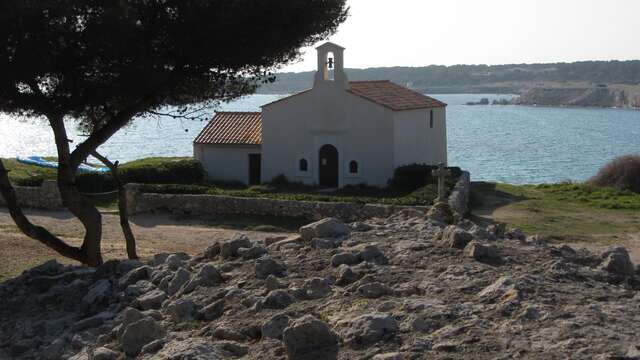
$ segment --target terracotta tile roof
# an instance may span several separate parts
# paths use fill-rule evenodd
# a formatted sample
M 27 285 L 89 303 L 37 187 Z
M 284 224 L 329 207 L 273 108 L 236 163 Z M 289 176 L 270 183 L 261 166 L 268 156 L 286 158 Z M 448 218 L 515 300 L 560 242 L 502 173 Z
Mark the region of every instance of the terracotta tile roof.
M 262 145 L 262 116 L 260 112 L 216 112 L 214 118 L 210 121 L 196 138 L 193 143 L 202 144 L 231 145 Z
M 437 100 L 399 85 L 387 80 L 380 81 L 354 81 L 350 82 L 350 87 L 349 92 L 396 111 L 409 110 L 427 108 L 435 108 L 447 106 L 446 104 Z

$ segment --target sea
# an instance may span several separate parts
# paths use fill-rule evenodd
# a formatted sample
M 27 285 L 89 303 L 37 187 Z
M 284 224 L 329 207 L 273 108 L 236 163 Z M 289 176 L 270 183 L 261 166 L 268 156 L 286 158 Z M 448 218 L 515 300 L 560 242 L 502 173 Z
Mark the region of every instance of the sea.
M 490 100 L 509 99 L 513 95 L 489 94 L 437 94 L 432 96 L 448 104 L 447 113 L 448 154 L 450 166 L 458 166 L 471 172 L 472 181 L 488 181 L 518 184 L 535 184 L 568 181 L 583 181 L 594 175 L 600 167 L 615 157 L 626 154 L 640 154 L 640 111 L 625 109 L 549 107 L 510 105 L 465 105 L 486 98 Z M 192 156 L 192 142 L 215 111 L 259 111 L 261 106 L 282 97 L 284 95 L 251 95 L 207 110 L 201 120 L 179 120 L 167 117 L 147 116 L 138 118 L 99 148 L 100 152 L 115 161 L 125 162 L 146 157 L 163 157 Z M 0 158 L 10 158 L 21 156 L 56 156 L 56 151 L 51 130 L 43 119 L 21 118 L 0 115 Z M 72 120 L 66 125 L 74 145 L 83 140 L 83 133 L 77 129 Z

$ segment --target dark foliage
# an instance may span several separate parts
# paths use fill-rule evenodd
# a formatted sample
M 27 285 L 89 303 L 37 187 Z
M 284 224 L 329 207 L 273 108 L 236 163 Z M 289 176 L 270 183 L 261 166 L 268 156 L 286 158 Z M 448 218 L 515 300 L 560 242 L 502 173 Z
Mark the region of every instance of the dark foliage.
M 76 184 L 76 172 L 80 164 L 118 131 L 141 114 L 166 112 L 166 106 L 178 107 L 171 112 L 177 117 L 187 117 L 205 106 L 232 99 L 254 91 L 258 83 L 271 80 L 271 72 L 279 66 L 298 58 L 300 48 L 326 38 L 346 19 L 346 0 L 17 0 L 1 0 L 0 5 L 0 112 L 29 116 L 44 116 L 53 130 L 59 160 L 58 185 L 63 202 L 69 211 L 80 220 L 86 231 L 82 247 L 70 246 L 47 230 L 32 224 L 20 209 L 4 166 L 0 160 L 0 188 L 11 210 L 12 217 L 22 231 L 66 256 L 93 266 L 101 264 L 100 242 L 102 234 L 101 217 L 95 206 L 81 195 Z M 86 139 L 71 149 L 64 118 L 73 118 L 86 133 Z
M 252 91 L 257 81 L 264 80 L 270 68 L 297 58 L 300 47 L 322 39 L 335 30 L 345 17 L 344 0 L 283 0 L 279 1 L 259 0 L 82 0 L 2 0 L 0 7 L 0 110 L 31 115 L 46 115 L 53 111 L 79 118 L 89 130 L 103 127 L 115 116 L 123 112 L 137 114 L 169 104 L 188 104 L 227 99 Z
M 389 182 L 389 186 L 393 189 L 407 191 L 413 191 L 422 187 L 428 184 L 436 184 L 438 180 L 433 178 L 432 173 L 433 170 L 437 169 L 437 166 L 434 166 L 422 164 L 413 164 L 399 167 L 394 172 L 394 176 Z M 450 167 L 446 168 L 452 173 L 450 179 L 458 179 L 463 171 L 458 167 Z
M 616 158 L 604 166 L 599 171 L 589 182 L 594 185 L 604 187 L 612 187 L 621 190 L 626 190 L 640 193 L 640 155 L 624 155 Z

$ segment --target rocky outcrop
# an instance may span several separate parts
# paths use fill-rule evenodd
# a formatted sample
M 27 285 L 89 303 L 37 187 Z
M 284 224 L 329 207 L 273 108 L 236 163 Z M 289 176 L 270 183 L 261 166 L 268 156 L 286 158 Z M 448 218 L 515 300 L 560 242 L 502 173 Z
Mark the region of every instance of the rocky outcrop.
M 314 229 L 310 236 L 272 239 L 261 243 L 241 234 L 221 243 L 211 244 L 202 255 L 159 254 L 147 261 L 111 261 L 96 269 L 62 265 L 52 260 L 0 285 L 0 359 L 237 359 L 419 359 L 423 358 L 482 359 L 508 358 L 555 359 L 620 359 L 637 357 L 637 335 L 640 330 L 640 271 L 630 260 L 625 248 L 614 247 L 599 255 L 566 246 L 550 246 L 541 238 L 496 224 L 484 227 L 466 220 L 447 225 L 451 218 L 438 209 L 428 215 L 410 210 L 348 226 L 332 218 L 305 228 Z M 331 247 L 315 246 L 313 239 L 335 239 Z M 331 224 L 328 232 L 320 231 L 318 224 Z

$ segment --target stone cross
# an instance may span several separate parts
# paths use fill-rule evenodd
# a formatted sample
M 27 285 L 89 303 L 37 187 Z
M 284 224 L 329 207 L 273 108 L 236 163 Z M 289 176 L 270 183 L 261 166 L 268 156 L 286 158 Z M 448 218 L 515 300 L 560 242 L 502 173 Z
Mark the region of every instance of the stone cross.
M 438 196 L 436 200 L 438 202 L 446 202 L 445 181 L 447 176 L 451 174 L 450 170 L 446 170 L 444 163 L 439 163 L 438 168 L 432 171 L 432 176 L 438 178 Z

